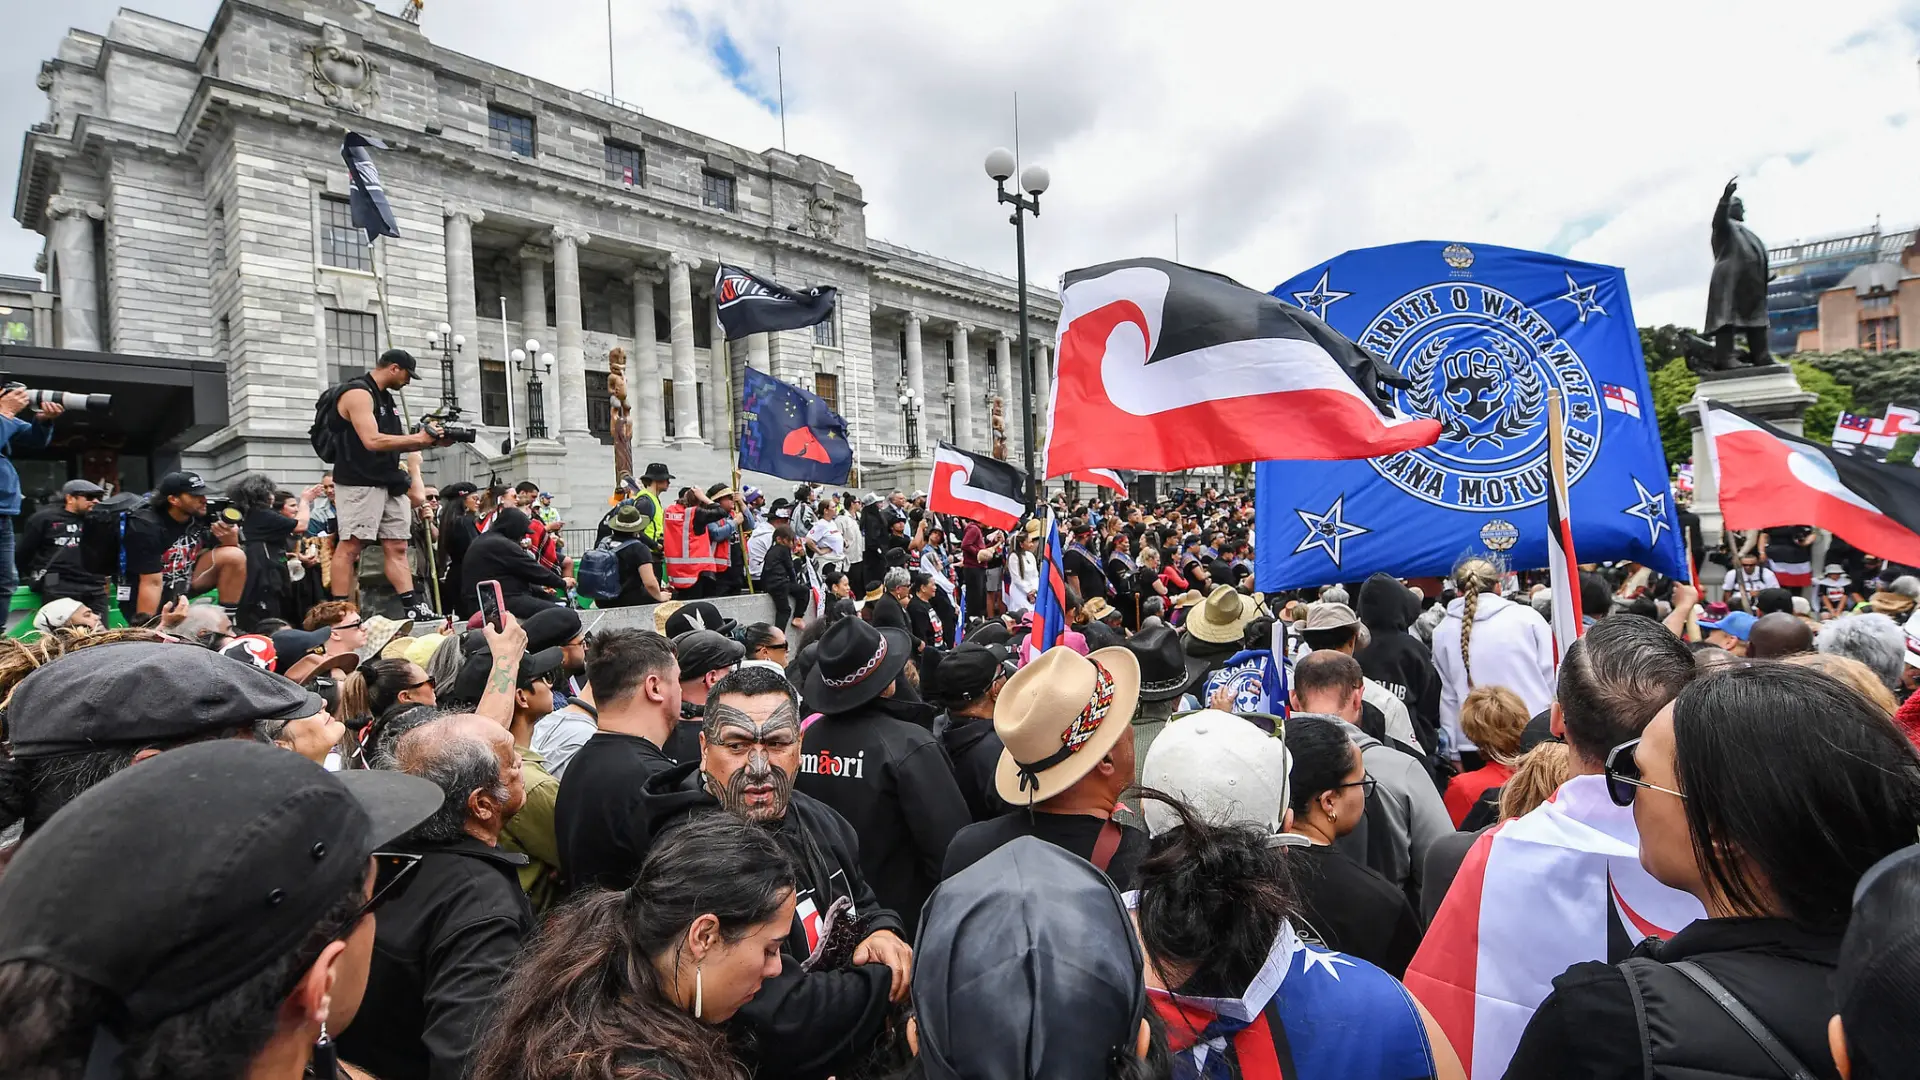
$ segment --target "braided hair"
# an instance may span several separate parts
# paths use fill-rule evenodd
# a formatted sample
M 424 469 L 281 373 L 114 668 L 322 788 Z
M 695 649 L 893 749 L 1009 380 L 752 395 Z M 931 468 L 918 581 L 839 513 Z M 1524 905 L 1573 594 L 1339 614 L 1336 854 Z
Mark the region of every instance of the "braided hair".
M 1478 595 L 1498 589 L 1501 575 L 1498 567 L 1486 558 L 1470 557 L 1457 564 L 1452 575 L 1452 583 L 1463 599 L 1461 634 L 1461 657 L 1469 689 L 1473 686 L 1470 657 L 1470 639 L 1476 615 Z

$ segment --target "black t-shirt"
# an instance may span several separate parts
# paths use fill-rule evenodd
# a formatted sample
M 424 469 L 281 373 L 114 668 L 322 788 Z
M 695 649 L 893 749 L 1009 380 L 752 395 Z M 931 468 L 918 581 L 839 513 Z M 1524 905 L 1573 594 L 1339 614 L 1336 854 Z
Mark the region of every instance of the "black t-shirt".
M 658 580 L 655 549 L 643 537 L 631 535 L 617 535 L 612 538 L 618 546 L 614 549 L 621 586 L 620 595 L 605 606 L 624 607 L 654 603 L 653 598 L 647 591 L 640 572 L 643 566 L 655 565 Z
M 258 509 L 247 513 L 242 522 L 244 542 L 264 544 L 268 550 L 276 554 L 285 554 L 289 549 L 297 521 L 274 510 Z
M 968 826 L 957 833 L 947 851 L 941 877 L 947 880 L 1003 845 L 1023 835 L 1039 838 L 1090 860 L 1106 820 L 1085 814 L 1059 814 L 1018 809 L 1002 816 Z M 1123 892 L 1137 888 L 1138 868 L 1148 851 L 1149 841 L 1146 832 L 1123 824 L 1121 841 L 1106 870 L 1109 879 Z
M 202 519 L 194 518 L 183 523 L 175 520 L 170 513 L 157 513 L 150 508 L 142 508 L 128 516 L 124 548 L 131 596 L 121 605 L 126 612 L 136 611 L 139 576 L 159 574 L 162 580 L 162 593 L 159 602 L 162 606 L 190 592 L 195 564 L 199 556 L 212 542 L 210 530 Z
M 104 582 L 104 578 L 86 571 L 81 561 L 79 544 L 82 530 L 83 515 L 68 512 L 63 506 L 52 506 L 37 512 L 29 518 L 17 541 L 17 562 L 22 577 L 38 581 L 43 572 L 55 574 L 60 589 L 98 589 Z
M 565 779 L 556 798 L 554 826 L 556 845 L 566 877 L 573 888 L 594 884 L 612 888 L 625 888 L 644 859 L 650 838 L 635 826 L 644 819 L 641 785 L 647 777 L 673 766 L 674 762 L 645 738 L 600 730 L 568 760 Z
M 1421 926 L 1404 893 L 1373 870 L 1357 862 L 1331 845 L 1314 845 L 1289 856 L 1300 906 L 1296 928 L 1329 948 L 1368 960 L 1398 978 L 1403 976 L 1422 938 Z

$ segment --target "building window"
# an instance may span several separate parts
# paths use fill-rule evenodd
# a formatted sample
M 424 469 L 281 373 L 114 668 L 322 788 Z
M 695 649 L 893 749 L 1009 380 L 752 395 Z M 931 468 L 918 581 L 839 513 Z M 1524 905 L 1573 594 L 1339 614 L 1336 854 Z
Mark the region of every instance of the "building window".
M 589 370 L 585 376 L 589 431 L 603 444 L 611 446 L 613 442 L 611 427 L 609 373 Z
M 950 338 L 945 344 L 945 376 L 947 384 L 952 385 L 955 381 L 955 344 Z
M 480 363 L 480 394 L 481 424 L 493 427 L 508 427 L 508 385 L 505 362 L 483 359 Z
M 986 392 L 989 397 L 996 396 L 999 392 L 998 386 L 999 372 L 997 354 L 989 353 L 987 359 L 987 377 Z
M 224 267 L 226 260 L 226 225 L 224 217 L 224 204 L 216 203 L 212 208 L 209 218 L 208 226 L 211 269 L 216 272 Z
M 377 339 L 377 317 L 372 314 L 328 308 L 325 312 L 325 329 L 327 337 L 327 354 L 332 384 L 336 385 L 371 371 L 378 354 Z
M 813 325 L 813 341 L 816 346 L 829 347 L 837 347 L 837 336 L 834 324 L 834 318 L 831 314 L 829 318 Z
M 957 402 L 949 400 L 946 407 L 948 430 L 953 441 L 958 444 L 964 442 L 967 438 L 967 433 L 959 431 Z
M 320 205 L 321 227 L 321 260 L 323 265 L 351 270 L 371 272 L 373 268 L 371 250 L 365 233 L 353 224 L 349 201 L 345 198 L 323 195 Z
M 733 212 L 735 206 L 736 183 L 733 177 L 712 172 L 703 172 L 703 205 Z
M 830 409 L 837 413 L 839 409 L 837 398 L 837 375 L 829 373 L 816 372 L 814 376 L 814 393 L 823 400 Z
M 1899 320 L 1898 315 L 1861 320 L 1859 338 L 1861 350 L 1877 353 L 1897 350 L 1899 346 Z
M 907 331 L 903 328 L 900 333 L 898 351 L 900 376 L 903 380 L 908 377 L 907 336 Z
M 696 415 L 706 419 L 706 426 L 705 431 L 710 442 L 715 438 L 714 429 L 717 425 L 714 418 L 709 417 L 707 410 L 707 384 L 703 382 L 696 382 Z
M 631 186 L 642 186 L 645 181 L 642 153 L 639 149 L 609 140 L 604 144 L 606 175 L 609 180 Z
M 223 362 L 230 359 L 230 317 L 223 315 L 218 319 L 217 328 L 216 354 Z
M 661 392 L 663 423 L 663 433 L 666 438 L 673 438 L 676 434 L 676 412 L 674 404 L 674 396 L 673 383 L 672 379 L 663 379 Z
M 488 111 L 489 127 L 489 145 L 493 148 L 524 157 L 532 157 L 534 152 L 534 120 L 530 117 L 495 106 L 490 106 Z

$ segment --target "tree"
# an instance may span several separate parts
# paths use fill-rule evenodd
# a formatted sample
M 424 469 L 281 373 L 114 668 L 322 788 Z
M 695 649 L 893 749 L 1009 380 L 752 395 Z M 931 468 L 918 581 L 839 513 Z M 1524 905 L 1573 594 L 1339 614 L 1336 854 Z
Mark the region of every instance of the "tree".
M 1666 367 L 1669 362 L 1685 355 L 1685 341 L 1697 332 L 1671 323 L 1657 327 L 1638 327 L 1645 365 L 1650 374 Z
M 1803 428 L 1806 438 L 1823 445 L 1828 444 L 1840 412 L 1854 410 L 1854 393 L 1851 387 L 1843 384 L 1832 375 L 1797 355 L 1789 361 L 1802 390 L 1818 394 L 1818 399 L 1809 405 L 1803 417 Z
M 1888 464 L 1911 465 L 1916 452 L 1920 450 L 1920 434 L 1901 434 L 1891 449 L 1886 460 Z
M 1654 371 L 1650 378 L 1655 413 L 1669 470 L 1678 464 L 1690 461 L 1692 454 L 1691 423 L 1679 413 L 1677 409 L 1690 401 L 1698 384 L 1698 378 L 1687 366 L 1684 357 L 1676 356 Z M 1643 338 L 1648 331 L 1642 327 Z
M 1849 350 L 1836 353 L 1796 353 L 1792 358 L 1797 372 L 1803 364 L 1821 371 L 1852 391 L 1852 411 L 1875 416 L 1881 415 L 1888 405 L 1920 406 L 1920 351 L 1900 351 L 1873 354 Z

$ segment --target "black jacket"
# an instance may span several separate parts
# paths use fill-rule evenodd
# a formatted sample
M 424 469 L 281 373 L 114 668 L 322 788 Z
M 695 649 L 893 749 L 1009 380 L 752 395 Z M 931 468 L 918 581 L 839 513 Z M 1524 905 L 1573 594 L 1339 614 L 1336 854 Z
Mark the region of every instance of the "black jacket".
M 913 597 L 906 606 L 906 614 L 910 624 L 910 630 L 917 643 L 916 654 L 925 648 L 944 648 L 947 628 L 943 625 L 936 628 L 935 621 L 945 622 L 934 609 L 930 602 Z
M 860 870 L 882 905 L 899 913 L 911 939 L 922 904 L 940 880 L 942 863 L 953 836 L 973 820 L 945 752 L 930 731 L 931 706 L 882 698 L 846 713 L 824 716 L 809 727 L 803 738 L 798 790 L 835 810 L 851 824 L 860 842 Z
M 468 549 L 462 564 L 460 578 L 469 592 L 482 581 L 499 580 L 504 599 L 527 595 L 549 598 L 547 594 L 536 590 L 563 590 L 565 584 L 558 575 L 539 563 L 533 554 L 520 546 L 518 538 L 492 529 L 476 538 Z
M 989 717 L 954 716 L 944 713 L 935 723 L 935 733 L 945 749 L 957 783 L 974 822 L 984 821 L 1008 812 L 1013 809 L 998 796 L 994 778 L 1004 746 Z
M 670 809 L 646 803 L 640 787 L 647 778 L 676 764 L 648 740 L 635 735 L 598 731 L 568 760 L 555 805 L 555 836 L 563 874 L 571 889 L 593 886 L 622 889 L 633 882 L 652 839 L 648 829 L 649 821 Z M 699 800 L 689 795 L 688 806 Z
M 1407 630 L 1419 614 L 1419 602 L 1408 588 L 1386 574 L 1374 574 L 1360 587 L 1357 614 L 1371 634 L 1370 644 L 1354 653 L 1365 675 L 1393 692 L 1405 705 L 1421 747 L 1429 756 L 1436 751 L 1439 722 L 1441 683 L 1429 648 Z
M 534 923 L 533 912 L 516 876 L 526 857 L 464 837 L 447 844 L 394 843 L 392 849 L 424 855 L 405 891 L 379 910 L 365 996 L 352 1028 L 335 1037 L 341 1057 L 387 1080 L 460 1080 L 471 1053 L 483 1034 L 498 991 Z
M 905 610 L 898 600 L 889 593 L 881 596 L 878 600 L 874 601 L 871 622 L 876 627 L 892 626 L 912 634 L 914 632 Z
M 1556 1080 L 1636 1080 L 1646 1074 L 1638 1013 L 1643 1009 L 1651 1039 L 1652 1075 L 1700 1078 L 1773 1078 L 1782 1075 L 1753 1039 L 1695 984 L 1665 965 L 1690 959 L 1719 981 L 1817 1077 L 1838 1077 L 1828 1050 L 1827 1026 L 1835 1010 L 1831 982 L 1836 970 L 1841 935 L 1814 932 L 1780 918 L 1720 918 L 1696 920 L 1665 942 L 1649 938 L 1621 965 L 1581 962 L 1554 979 L 1554 989 L 1528 1023 L 1505 1077 L 1509 1080 L 1552 1077 Z
M 831 808 L 795 790 L 785 818 L 768 826 L 796 864 L 799 886 L 793 926 L 783 950 L 783 973 L 766 981 L 752 1000 L 729 1022 L 751 1035 L 755 1051 L 742 1057 L 756 1080 L 823 1080 L 870 1050 L 886 1019 L 892 974 L 885 965 L 869 964 L 838 971 L 803 973 L 799 964 L 812 952 L 809 923 L 823 917 L 835 897 L 849 896 L 857 913 L 868 918 L 868 931 L 890 930 L 910 941 L 897 915 L 881 906 L 860 871 L 859 841 L 852 826 Z M 717 801 L 703 790 L 695 761 L 653 775 L 641 786 L 641 828 L 653 839 L 698 814 L 721 812 Z
M 87 572 L 81 562 L 79 544 L 83 515 L 68 512 L 63 505 L 55 505 L 37 512 L 27 520 L 16 541 L 16 561 L 19 578 L 24 582 L 39 584 L 42 571 L 54 575 L 58 583 L 51 592 L 43 592 L 43 596 L 87 596 L 105 586 L 105 577 Z

